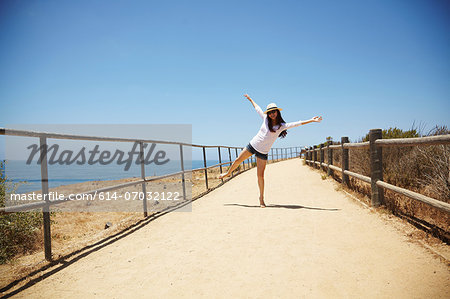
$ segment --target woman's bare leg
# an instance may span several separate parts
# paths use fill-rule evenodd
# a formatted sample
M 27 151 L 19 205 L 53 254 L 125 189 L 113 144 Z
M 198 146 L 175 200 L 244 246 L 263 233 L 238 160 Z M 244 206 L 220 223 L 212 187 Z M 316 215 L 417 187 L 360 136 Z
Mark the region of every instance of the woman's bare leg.
M 229 168 L 227 172 L 219 175 L 219 179 L 221 179 L 225 177 L 230 176 L 235 169 L 245 160 L 251 156 L 252 156 L 252 153 L 250 152 L 245 148 L 244 149 L 239 155 Z
M 260 204 L 261 207 L 265 207 L 264 198 L 264 174 L 267 161 L 263 159 L 257 158 L 257 171 L 258 183 L 260 194 L 259 198 Z

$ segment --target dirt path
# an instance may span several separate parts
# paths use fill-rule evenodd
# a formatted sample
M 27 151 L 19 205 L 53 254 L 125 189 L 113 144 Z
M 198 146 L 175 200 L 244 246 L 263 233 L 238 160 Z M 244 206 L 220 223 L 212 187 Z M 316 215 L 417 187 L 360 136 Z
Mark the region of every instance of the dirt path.
M 248 171 L 193 203 L 193 212 L 174 212 L 159 218 L 132 234 L 87 256 L 20 293 L 15 297 L 70 298 L 96 298 L 231 297 L 331 298 L 342 297 L 377 298 L 440 298 L 450 296 L 450 273 L 448 265 L 420 245 L 409 241 L 407 236 L 377 214 L 362 206 L 335 189 L 336 184 L 330 180 L 321 180 L 320 175 L 302 164 L 300 160 L 290 160 L 268 165 L 266 172 L 266 203 L 273 206 L 262 209 L 258 207 L 258 195 L 255 169 Z

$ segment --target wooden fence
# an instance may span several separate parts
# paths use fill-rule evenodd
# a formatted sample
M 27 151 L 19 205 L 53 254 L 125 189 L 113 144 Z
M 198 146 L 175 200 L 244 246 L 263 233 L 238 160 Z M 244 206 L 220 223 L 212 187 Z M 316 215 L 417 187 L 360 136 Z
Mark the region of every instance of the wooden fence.
M 342 175 L 342 184 L 349 186 L 349 176 L 353 177 L 364 182 L 371 184 L 371 205 L 375 207 L 384 204 L 384 189 L 387 189 L 410 198 L 424 203 L 445 212 L 450 213 L 450 204 L 409 190 L 392 185 L 383 181 L 383 175 L 382 152 L 383 147 L 391 147 L 450 144 L 450 135 L 445 135 L 415 138 L 382 139 L 382 129 L 372 129 L 369 133 L 369 141 L 360 143 L 349 143 L 348 137 L 342 137 L 340 145 L 332 145 L 329 141 L 325 147 L 323 144 L 312 146 L 303 150 L 307 164 L 316 168 L 321 168 L 326 169 L 328 175 L 332 175 L 333 171 L 339 171 Z M 370 150 L 370 161 L 371 177 L 349 171 L 349 149 L 368 149 Z M 333 165 L 333 150 L 340 150 L 342 154 L 342 168 Z M 327 150 L 327 157 L 328 163 L 324 163 L 324 151 Z M 320 160 L 318 160 L 318 152 L 320 155 Z
M 149 182 L 180 175 L 182 176 L 181 182 L 183 190 L 183 199 L 188 200 L 186 193 L 186 189 L 185 174 L 194 171 L 204 171 L 206 188 L 207 191 L 211 189 L 208 183 L 208 169 L 216 167 L 220 167 L 220 171 L 222 174 L 222 165 L 232 164 L 232 150 L 234 150 L 236 158 L 243 148 L 230 146 L 216 145 L 201 145 L 185 143 L 164 141 L 109 137 L 87 136 L 74 135 L 50 133 L 0 128 L 0 135 L 28 137 L 39 138 L 40 143 L 41 171 L 41 176 L 42 196 L 45 200 L 40 202 L 4 207 L 0 207 L 0 213 L 6 213 L 24 211 L 28 211 L 42 208 L 43 216 L 44 242 L 45 257 L 48 261 L 52 261 L 50 214 L 50 206 L 69 202 L 72 200 L 68 197 L 61 200 L 50 200 L 48 194 L 49 194 L 48 175 L 48 165 L 47 156 L 48 150 L 47 139 L 63 139 L 93 141 L 124 142 L 139 143 L 140 147 L 139 151 L 141 171 L 141 179 L 131 182 L 116 185 L 81 193 L 75 195 L 90 195 L 110 191 L 141 184 L 143 194 L 147 194 L 145 184 Z M 146 177 L 144 165 L 144 145 L 149 143 L 158 144 L 166 144 L 179 145 L 180 161 L 180 171 L 173 173 L 150 178 Z M 188 147 L 202 148 L 204 167 L 195 169 L 184 170 L 184 163 L 183 148 Z M 290 147 L 288 148 L 273 148 L 269 154 L 269 161 L 275 162 L 299 156 L 301 147 Z M 219 164 L 207 166 L 206 148 L 217 148 Z M 255 166 L 256 159 L 253 155 L 242 163 L 243 171 L 247 170 Z M 229 161 L 222 163 L 221 149 L 228 149 L 228 155 Z M 148 216 L 147 200 L 143 200 L 143 212 L 144 218 Z M 240 167 L 233 173 L 232 178 L 237 173 L 242 172 Z M 222 185 L 224 181 L 222 178 Z

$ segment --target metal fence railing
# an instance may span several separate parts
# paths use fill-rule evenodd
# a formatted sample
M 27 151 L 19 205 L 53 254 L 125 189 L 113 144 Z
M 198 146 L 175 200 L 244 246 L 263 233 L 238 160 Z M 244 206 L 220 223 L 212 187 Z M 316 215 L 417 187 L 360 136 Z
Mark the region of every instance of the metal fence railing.
M 208 174 L 207 170 L 215 167 L 219 167 L 221 173 L 223 165 L 232 164 L 232 151 L 234 150 L 236 158 L 243 148 L 230 146 L 216 145 L 202 145 L 185 143 L 153 140 L 90 136 L 64 134 L 40 132 L 0 128 L 0 135 L 28 137 L 33 138 L 39 138 L 40 146 L 40 157 L 41 161 L 40 165 L 41 175 L 42 196 L 45 200 L 38 202 L 5 207 L 0 207 L 0 213 L 5 213 L 34 210 L 42 208 L 43 216 L 44 244 L 45 258 L 52 261 L 50 215 L 50 206 L 72 201 L 69 197 L 59 200 L 50 200 L 48 195 L 49 191 L 48 163 L 47 159 L 48 145 L 48 139 L 64 139 L 88 141 L 117 142 L 124 142 L 139 143 L 139 150 L 141 174 L 141 178 L 138 180 L 81 193 L 76 195 L 87 195 L 110 191 L 141 184 L 143 193 L 146 194 L 146 183 L 170 177 L 181 175 L 181 182 L 183 190 L 183 199 L 186 200 L 186 189 L 185 174 L 191 172 L 204 170 L 206 189 L 207 191 L 211 189 L 208 183 Z M 144 145 L 150 143 L 179 145 L 180 163 L 180 171 L 155 177 L 147 178 L 145 173 L 144 162 Z M 194 169 L 184 169 L 184 163 L 183 148 L 188 147 L 202 148 L 203 156 L 203 167 Z M 269 161 L 274 162 L 300 156 L 300 147 L 290 147 L 288 148 L 273 148 L 269 154 Z M 219 163 L 211 166 L 207 166 L 207 162 L 206 149 L 217 148 L 218 152 Z M 243 162 L 243 171 L 250 169 L 256 165 L 256 158 L 252 156 Z M 222 163 L 221 149 L 227 149 L 229 161 Z M 148 216 L 147 200 L 143 200 L 143 210 L 144 218 Z M 232 178 L 236 172 L 241 172 L 240 167 L 232 174 Z

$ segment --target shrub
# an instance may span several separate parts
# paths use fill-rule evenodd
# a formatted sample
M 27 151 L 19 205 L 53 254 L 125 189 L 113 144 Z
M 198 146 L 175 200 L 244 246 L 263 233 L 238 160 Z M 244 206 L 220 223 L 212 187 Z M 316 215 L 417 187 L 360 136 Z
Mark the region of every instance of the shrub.
M 383 130 L 382 131 L 382 137 L 383 139 L 404 138 L 409 138 L 420 137 L 420 133 L 419 133 L 417 128 L 414 127 L 414 124 L 413 127 L 407 131 L 403 131 L 403 130 L 396 127 Z M 369 141 L 369 132 L 362 140 L 363 142 L 368 141 Z
M 3 264 L 17 254 L 25 253 L 36 249 L 36 242 L 40 236 L 39 232 L 42 225 L 42 217 L 40 212 L 17 212 L 15 213 L 0 213 L 0 263 Z M 5 163 L 4 161 L 0 161 L 0 207 L 5 207 L 6 193 L 14 190 L 14 185 L 8 181 L 4 171 Z

